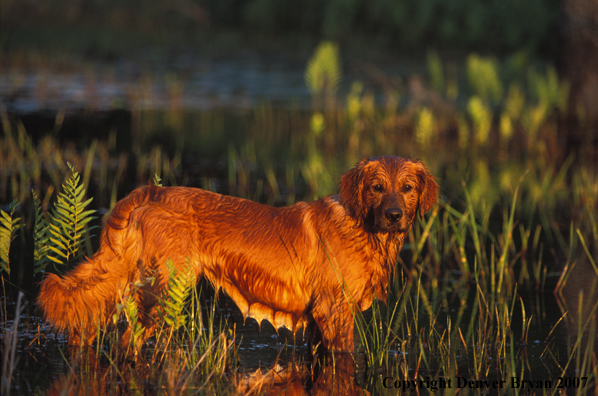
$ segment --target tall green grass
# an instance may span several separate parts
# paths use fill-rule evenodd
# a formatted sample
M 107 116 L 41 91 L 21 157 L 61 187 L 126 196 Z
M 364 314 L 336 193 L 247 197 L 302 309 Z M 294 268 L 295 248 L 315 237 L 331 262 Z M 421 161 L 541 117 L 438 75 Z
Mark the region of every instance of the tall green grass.
M 574 375 L 587 378 L 587 387 L 576 392 L 587 395 L 596 384 L 595 339 L 596 296 L 583 287 L 573 298 L 567 290 L 584 264 L 591 270 L 582 282 L 590 282 L 598 273 L 597 179 L 589 146 L 570 154 L 561 143 L 557 122 L 563 111 L 568 86 L 557 79 L 551 67 L 541 71 L 526 67 L 517 68 L 511 81 L 504 78 L 508 65 L 476 55 L 466 61 L 465 71 L 470 87 L 463 90 L 452 68 L 431 52 L 428 62 L 434 91 L 424 85 L 423 100 L 410 97 L 400 86 L 383 91 L 383 102 L 377 102 L 374 90 L 356 81 L 345 102 L 336 97 L 312 110 L 282 109 L 266 104 L 254 110 L 234 115 L 219 111 L 194 113 L 175 106 L 162 112 L 134 110 L 134 152 L 118 153 L 111 138 L 74 149 L 51 137 L 30 138 L 19 120 L 2 112 L 3 133 L 0 146 L 0 202 L 7 204 L 17 198 L 20 206 L 5 206 L 2 225 L 11 237 L 3 237 L 7 267 L 2 273 L 4 295 L 3 324 L 8 330 L 7 301 L 12 290 L 28 287 L 26 280 L 37 280 L 48 267 L 43 255 L 51 209 L 70 190 L 62 183 L 75 175 L 65 163 L 82 170 L 83 179 L 70 181 L 79 207 L 91 197 L 80 197 L 81 191 L 93 191 L 92 205 L 105 217 L 119 198 L 157 173 L 166 185 L 192 185 L 278 205 L 334 193 L 339 175 L 362 157 L 388 154 L 416 156 L 428 165 L 442 187 L 439 206 L 415 223 L 402 250 L 395 277 L 389 281 L 389 300 L 384 304 L 376 302 L 366 314 L 356 313 L 359 351 L 365 362 L 363 387 L 373 392 L 385 391 L 379 373 L 401 380 L 468 377 L 472 379 L 544 376 L 545 380 Z M 65 375 L 60 390 L 78 384 L 116 390 L 123 384 L 136 391 L 228 391 L 233 386 L 226 377 L 237 370 L 233 331 L 219 319 L 216 305 L 206 306 L 183 272 L 172 275 L 173 282 L 163 300 L 164 324 L 136 356 L 145 369 L 119 363 L 118 332 L 102 328 L 93 358 L 109 363 L 101 382 L 96 375 L 76 370 Z M 138 349 L 142 334 L 134 303 L 134 289 L 123 295 L 121 315 L 116 320 L 117 328 L 125 323 L 132 325 L 133 346 Z M 557 319 L 546 319 L 556 307 L 545 307 L 541 301 L 554 290 L 559 302 Z M 543 338 L 542 365 L 530 356 L 538 337 Z M 152 141 L 160 130 L 173 130 L 173 143 Z M 190 154 L 208 165 L 192 172 L 185 160 Z

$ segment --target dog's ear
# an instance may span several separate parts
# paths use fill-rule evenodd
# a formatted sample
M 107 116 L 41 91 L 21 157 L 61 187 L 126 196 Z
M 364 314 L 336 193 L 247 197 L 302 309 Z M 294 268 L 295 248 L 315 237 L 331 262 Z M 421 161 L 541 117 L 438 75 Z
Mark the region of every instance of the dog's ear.
M 341 203 L 345 208 L 349 214 L 351 216 L 360 221 L 364 215 L 363 210 L 363 198 L 364 176 L 364 170 L 369 162 L 370 161 L 365 159 L 357 163 L 355 167 L 344 173 L 340 180 L 340 199 Z
M 419 199 L 419 212 L 421 217 L 437 203 L 438 197 L 438 186 L 433 176 L 423 164 L 418 162 L 417 164 L 418 170 L 418 178 L 420 182 L 421 189 L 421 193 Z

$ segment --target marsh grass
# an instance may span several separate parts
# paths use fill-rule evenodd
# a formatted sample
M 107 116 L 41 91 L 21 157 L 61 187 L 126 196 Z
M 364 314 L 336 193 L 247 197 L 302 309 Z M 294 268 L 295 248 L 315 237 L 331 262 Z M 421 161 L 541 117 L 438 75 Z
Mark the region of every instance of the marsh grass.
M 402 380 L 453 378 L 484 379 L 586 377 L 586 388 L 575 388 L 576 394 L 592 394 L 598 373 L 596 361 L 596 290 L 598 235 L 597 219 L 598 188 L 591 146 L 581 146 L 573 155 L 559 144 L 557 121 L 563 109 L 567 85 L 559 81 L 549 67 L 545 72 L 530 70 L 512 81 L 502 82 L 499 62 L 473 56 L 466 62 L 471 96 L 464 99 L 452 72 L 433 53 L 428 60 L 436 93 L 453 110 L 429 100 L 404 102 L 400 90 L 385 90 L 383 104 L 376 103 L 374 92 L 356 83 L 345 103 L 328 94 L 324 105 L 312 110 L 278 109 L 267 103 L 251 111 L 232 114 L 221 111 L 192 112 L 179 107 L 177 81 L 171 80 L 171 107 L 164 111 L 134 109 L 131 113 L 131 152 L 118 151 L 115 143 L 120 137 L 110 131 L 108 138 L 75 145 L 62 143 L 53 136 L 31 138 L 18 118 L 0 108 L 3 133 L 0 148 L 0 203 L 20 202 L 11 219 L 20 218 L 18 232 L 6 255 L 12 272 L 3 271 L 2 327 L 8 330 L 11 293 L 21 288 L 32 290 L 47 268 L 30 251 L 40 251 L 40 225 L 71 175 L 67 161 L 83 174 L 81 182 L 104 221 L 119 198 L 157 174 L 165 185 L 191 185 L 277 205 L 333 193 L 340 173 L 365 155 L 393 154 L 418 156 L 439 179 L 442 190 L 438 207 L 416 222 L 404 245 L 394 277 L 389 280 L 389 300 L 384 304 L 376 301 L 366 314 L 355 313 L 359 343 L 358 356 L 363 356 L 365 378 L 360 385 L 374 393 L 387 392 L 380 375 Z M 234 393 L 235 373 L 239 372 L 235 331 L 222 319 L 214 300 L 208 304 L 198 290 L 179 283 L 168 290 L 186 290 L 164 323 L 131 362 L 118 347 L 124 323 L 134 324 L 133 340 L 141 338 L 132 301 L 123 296 L 121 315 L 114 329 L 100 329 L 95 347 L 74 355 L 61 346 L 68 367 L 50 388 L 59 391 L 98 389 L 98 393 Z M 573 298 L 567 291 L 584 262 L 592 269 Z M 542 301 L 553 289 L 560 304 L 556 318 Z M 2 379 L 19 370 L 19 361 L 10 359 Z M 56 116 L 56 131 L 63 127 L 63 118 Z M 84 247 L 91 254 L 95 239 Z M 46 336 L 44 330 L 38 332 L 37 343 Z M 554 388 L 536 393 L 555 394 Z M 21 379 L 18 386 L 34 386 Z
M 496 235 L 490 232 L 488 211 L 483 212 L 480 223 L 464 182 L 465 212 L 460 212 L 445 201 L 427 217 L 414 225 L 410 243 L 405 245 L 400 262 L 408 276 L 392 283 L 388 305 L 374 304 L 370 320 L 357 320 L 358 332 L 368 368 L 375 373 L 381 371 L 395 380 L 452 378 L 455 384 L 458 376 L 474 379 L 499 379 L 539 377 L 553 381 L 549 394 L 556 392 L 556 378 L 584 378 L 585 388 L 575 387 L 577 394 L 590 394 L 596 383 L 595 343 L 596 305 L 582 310 L 584 294 L 580 293 L 575 316 L 568 315 L 565 309 L 562 318 L 552 324 L 545 338 L 544 369 L 531 368 L 527 349 L 537 342 L 529 339 L 532 332 L 535 338 L 544 332 L 533 329 L 534 315 L 528 310 L 518 288 L 541 291 L 546 283 L 547 270 L 541 254 L 528 255 L 530 233 L 522 223 L 516 228 L 514 219 L 519 200 L 519 186 L 514 190 L 510 206 L 502 209 L 503 226 Z M 564 317 L 574 322 L 577 331 L 563 359 L 553 340 L 554 333 Z M 541 225 L 537 225 L 530 249 L 536 253 L 539 248 L 539 232 Z M 595 269 L 591 253 L 585 248 L 582 231 L 575 229 L 588 260 Z M 561 289 L 572 269 L 567 265 L 556 287 L 557 291 Z M 385 391 L 385 387 L 374 381 L 370 386 L 377 391 Z M 596 304 L 595 291 L 587 299 Z M 529 260 L 534 269 L 532 277 L 528 271 Z M 446 314 L 448 307 L 455 307 L 452 314 Z M 517 233 L 522 242 L 516 243 Z M 582 339 L 587 343 L 581 348 Z
M 142 334 L 143 329 L 138 321 L 133 289 L 124 294 L 125 299 L 115 315 L 114 322 L 116 326 L 105 328 L 98 327 L 98 337 L 92 347 L 60 347 L 63 358 L 68 364 L 69 370 L 53 382 L 48 391 L 60 394 L 116 394 L 128 393 L 137 394 L 179 394 L 183 393 L 212 394 L 234 394 L 234 380 L 237 370 L 237 347 L 235 343 L 235 334 L 225 320 L 218 315 L 217 303 L 215 299 L 206 308 L 204 299 L 200 300 L 201 292 L 194 288 L 174 299 L 171 294 L 181 291 L 179 283 L 171 281 L 173 285 L 162 298 L 162 306 L 166 307 L 164 315 L 178 325 L 173 325 L 166 320 L 161 321 L 155 335 L 144 344 L 135 344 L 143 341 Z M 123 350 L 120 342 L 123 337 L 130 337 L 131 341 L 125 344 L 131 349 Z M 132 326 L 131 334 L 122 331 L 125 326 Z

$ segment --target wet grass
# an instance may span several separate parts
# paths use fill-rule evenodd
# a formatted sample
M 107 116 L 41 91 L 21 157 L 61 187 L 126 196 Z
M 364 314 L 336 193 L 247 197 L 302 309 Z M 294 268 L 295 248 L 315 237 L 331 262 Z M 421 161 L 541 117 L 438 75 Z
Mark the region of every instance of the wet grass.
M 3 288 L 2 320 L 3 390 L 16 394 L 24 391 L 112 394 L 261 393 L 274 386 L 299 384 L 312 390 L 332 390 L 323 377 L 375 393 L 395 394 L 397 388 L 430 392 L 444 384 L 443 393 L 452 394 L 463 384 L 462 392 L 485 393 L 485 379 L 496 394 L 517 394 L 524 380 L 533 380 L 531 394 L 553 394 L 563 392 L 593 395 L 598 371 L 595 352 L 598 227 L 595 220 L 598 196 L 593 145 L 566 145 L 560 121 L 567 89 L 548 69 L 541 73 L 533 69 L 507 83 L 496 75 L 500 65 L 490 59 L 470 57 L 468 72 L 472 93 L 466 97 L 454 96 L 457 85 L 430 56 L 430 71 L 435 90 L 426 89 L 420 99 L 399 90 L 387 90 L 381 103 L 374 92 L 357 83 L 345 99 L 315 89 L 312 110 L 279 109 L 267 104 L 245 112 L 194 112 L 178 107 L 174 90 L 171 109 L 160 111 L 131 110 L 130 130 L 109 130 L 103 139 L 65 142 L 51 135 L 31 137 L 19 118 L 2 111 L 3 132 L 0 156 L 0 200 L 8 217 L 8 203 L 15 199 L 20 205 L 14 215 L 20 227 L 5 259 L 10 272 L 2 272 Z M 54 336 L 30 307 L 19 316 L 18 290 L 25 290 L 25 300 L 33 301 L 41 274 L 34 273 L 32 233 L 37 219 L 31 189 L 37 193 L 45 217 L 70 174 L 67 161 L 82 174 L 81 181 L 99 214 L 97 224 L 104 220 L 118 199 L 158 174 L 164 185 L 191 185 L 279 206 L 335 192 L 339 175 L 362 157 L 384 154 L 411 155 L 426 163 L 442 187 L 439 206 L 414 225 L 391 280 L 387 304 L 377 302 L 366 314 L 356 313 L 358 348 L 355 358 L 357 371 L 344 376 L 342 358 L 330 356 L 322 368 L 302 357 L 281 361 L 269 371 L 247 374 L 239 364 L 235 325 L 224 320 L 216 305 L 192 289 L 180 305 L 184 326 L 163 326 L 134 359 L 124 357 L 117 345 L 118 331 L 102 328 L 96 345 L 82 354 L 67 349 L 62 338 Z M 40 385 L 24 374 L 27 355 L 39 359 L 57 351 L 64 354 L 50 382 Z M 121 322 L 135 323 L 135 313 L 123 298 Z M 128 134 L 129 148 L 117 147 L 118 134 Z M 54 128 L 58 137 L 64 125 L 58 116 Z M 97 241 L 91 240 L 84 248 L 90 256 Z M 502 388 L 492 388 L 494 380 L 505 381 Z

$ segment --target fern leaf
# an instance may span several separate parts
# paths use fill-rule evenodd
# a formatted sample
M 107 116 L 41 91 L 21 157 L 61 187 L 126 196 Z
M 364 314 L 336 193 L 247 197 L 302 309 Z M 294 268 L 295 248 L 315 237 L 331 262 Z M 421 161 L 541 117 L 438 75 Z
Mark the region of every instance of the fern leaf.
M 74 194 L 77 200 L 81 201 L 84 197 L 85 193 L 84 185 L 80 184 L 82 185 L 76 186 L 75 187 Z
M 9 213 L 0 210 L 0 272 L 3 271 L 10 275 L 10 265 L 9 255 L 11 242 L 13 241 L 20 226 L 19 224 L 20 218 L 14 218 L 18 203 L 16 199 L 9 204 Z
M 183 313 L 185 304 L 195 282 L 195 272 L 189 260 L 186 261 L 181 271 L 177 271 L 172 260 L 168 259 L 165 263 L 169 273 L 168 287 L 161 300 L 164 318 L 167 324 L 177 329 L 185 324 L 188 316 Z
M 94 219 L 93 215 L 96 210 L 85 210 L 92 200 L 92 197 L 84 201 L 85 193 L 85 188 L 80 182 L 80 176 L 71 165 L 67 163 L 72 175 L 63 185 L 63 190 L 59 195 L 50 216 L 51 220 L 48 228 L 50 242 L 48 259 L 57 264 L 69 266 L 68 265 L 82 255 L 82 244 L 90 237 L 88 232 L 96 227 L 87 228 L 87 224 Z
M 49 260 L 55 263 L 63 266 L 65 261 L 52 256 L 48 256 L 48 260 Z
M 128 286 L 125 291 L 123 304 L 117 304 L 117 316 L 115 319 L 116 321 L 121 312 L 124 312 L 126 318 L 129 324 L 131 331 L 131 335 L 130 344 L 137 353 L 138 347 L 143 340 L 143 334 L 145 329 L 139 321 L 138 308 L 134 295 L 138 288 L 129 289 Z
M 308 90 L 313 94 L 317 94 L 322 92 L 333 93 L 337 89 L 342 77 L 339 50 L 337 45 L 329 41 L 323 41 L 317 48 L 308 63 L 305 75 L 305 79 Z
M 56 246 L 49 246 L 50 250 L 59 250 L 64 251 L 68 250 L 67 246 L 68 242 L 64 237 L 62 233 L 63 231 L 59 228 L 52 225 L 51 228 L 51 233 L 56 237 L 54 238 L 50 237 L 50 241 Z
M 93 199 L 94 198 L 89 198 L 89 199 L 81 204 L 81 208 L 80 212 L 83 212 L 83 208 L 87 207 L 91 202 Z M 96 211 L 91 211 L 94 212 Z
M 33 231 L 34 247 L 34 274 L 45 271 L 45 269 L 48 263 L 49 237 L 48 235 L 49 227 L 45 219 L 44 219 L 40 200 L 35 191 L 31 191 L 34 199 L 35 211 L 35 223 Z
M 439 56 L 437 52 L 433 50 L 429 50 L 427 56 L 427 60 L 428 72 L 431 80 L 431 84 L 438 93 L 443 93 L 445 85 L 444 80 L 444 75 L 442 63 Z
M 92 219 L 93 221 L 93 217 L 89 217 L 85 218 L 84 216 L 79 216 L 83 219 L 78 222 L 76 227 L 76 231 L 80 231 L 84 229 L 88 222 L 89 223 Z M 91 211 L 94 212 L 96 211 Z
M 470 54 L 467 59 L 467 73 L 470 84 L 474 89 L 478 96 L 485 101 L 492 99 L 495 103 L 498 103 L 502 97 L 502 83 L 500 80 L 498 70 L 498 65 L 496 61 L 490 58 L 481 57 L 476 54 Z
M 154 174 L 154 176 L 152 180 L 152 183 L 153 185 L 161 187 L 162 185 L 161 181 L 163 180 L 157 175 L 159 174 Z
M 11 223 L 12 221 L 12 219 L 10 215 L 5 212 L 1 210 L 0 211 L 0 212 L 3 218 L 3 222 L 1 219 L 0 221 L 2 221 L 2 224 Z

